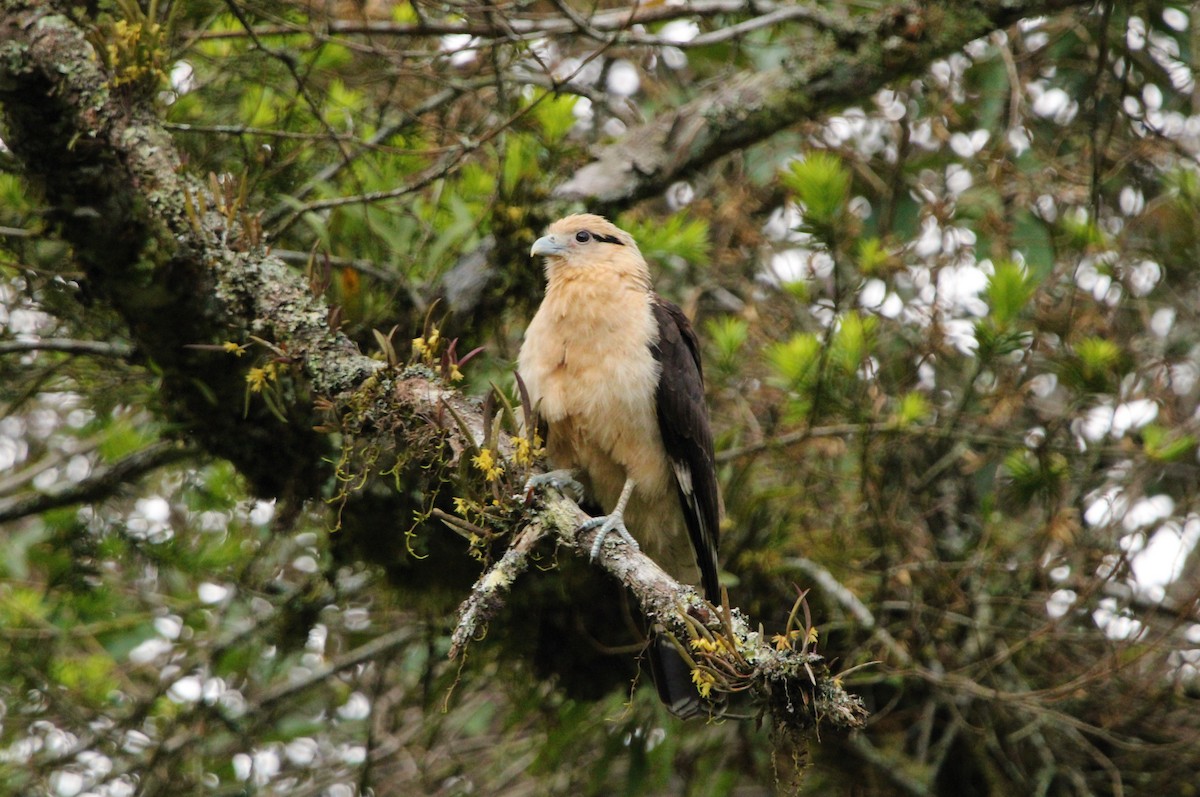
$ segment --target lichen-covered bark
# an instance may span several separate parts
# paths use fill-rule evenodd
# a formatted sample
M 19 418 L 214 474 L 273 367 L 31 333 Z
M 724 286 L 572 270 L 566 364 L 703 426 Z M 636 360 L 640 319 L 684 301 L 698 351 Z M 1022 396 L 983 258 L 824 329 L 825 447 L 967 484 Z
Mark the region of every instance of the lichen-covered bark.
M 237 244 L 243 233 L 234 214 L 223 215 L 214 196 L 196 204 L 208 212 L 189 214 L 185 204 L 206 193 L 205 187 L 183 174 L 175 147 L 149 104 L 110 86 L 79 26 L 52 5 L 11 0 L 0 6 L 0 93 L 4 141 L 23 164 L 25 178 L 43 194 L 62 238 L 72 245 L 75 259 L 86 275 L 87 292 L 108 302 L 125 319 L 140 356 L 159 372 L 170 415 L 211 453 L 231 460 L 262 495 L 311 495 L 321 482 L 328 446 L 327 438 L 312 431 L 310 402 L 301 390 L 289 404 L 290 418 L 284 423 L 257 401 L 245 412 L 245 371 L 249 362 L 206 347 L 226 341 L 245 343 L 251 334 L 275 343 L 306 375 L 315 390 L 331 396 L 354 385 L 377 367 L 326 325 L 327 308 L 310 294 L 296 273 L 258 247 Z

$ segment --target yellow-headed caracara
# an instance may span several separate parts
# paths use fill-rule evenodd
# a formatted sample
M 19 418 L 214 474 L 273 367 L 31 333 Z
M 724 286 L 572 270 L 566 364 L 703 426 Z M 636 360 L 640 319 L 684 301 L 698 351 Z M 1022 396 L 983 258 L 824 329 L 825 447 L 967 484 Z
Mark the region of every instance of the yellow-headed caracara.
M 717 553 L 720 506 L 714 463 L 713 442 L 706 408 L 698 339 L 682 310 L 653 293 L 648 267 L 632 237 L 598 215 L 572 215 L 555 222 L 531 248 L 531 255 L 544 257 L 547 286 L 544 300 L 527 330 L 517 366 L 532 402 L 547 427 L 546 446 L 551 465 L 570 473 L 608 514 L 588 523 L 601 528 L 592 554 L 597 554 L 605 534 L 613 530 L 632 541 L 626 522 L 645 552 L 677 580 L 701 586 L 707 599 L 718 603 Z M 659 694 L 674 713 L 688 717 L 702 708 L 688 669 L 667 640 L 657 637 L 649 650 Z M 567 481 L 561 470 L 538 481 Z

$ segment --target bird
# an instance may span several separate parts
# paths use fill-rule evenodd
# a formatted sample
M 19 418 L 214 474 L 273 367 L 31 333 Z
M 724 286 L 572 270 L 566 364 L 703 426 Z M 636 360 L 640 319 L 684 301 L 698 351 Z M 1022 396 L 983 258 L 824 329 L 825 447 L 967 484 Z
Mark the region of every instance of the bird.
M 639 547 L 676 580 L 700 587 L 709 602 L 720 602 L 717 555 L 722 508 L 715 465 L 714 446 L 706 402 L 699 339 L 683 310 L 654 292 L 649 267 L 633 237 L 600 215 L 576 214 L 557 220 L 531 246 L 530 257 L 543 259 L 546 281 L 545 296 L 526 330 L 516 367 L 545 434 L 546 456 L 554 470 L 535 478 L 530 485 L 575 485 L 606 513 L 583 524 L 599 530 L 591 553 L 594 560 L 610 532 Z M 669 640 L 655 633 L 647 650 L 658 693 L 671 712 L 686 719 L 704 710 L 689 669 Z

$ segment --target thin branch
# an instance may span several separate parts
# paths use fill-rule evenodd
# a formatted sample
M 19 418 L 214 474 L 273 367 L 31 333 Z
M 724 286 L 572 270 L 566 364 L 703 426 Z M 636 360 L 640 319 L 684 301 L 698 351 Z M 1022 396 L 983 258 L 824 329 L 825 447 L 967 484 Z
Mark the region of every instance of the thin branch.
M 560 16 L 513 16 L 506 20 L 507 31 L 493 24 L 482 24 L 476 21 L 442 21 L 425 19 L 414 23 L 401 23 L 379 20 L 358 20 L 336 19 L 317 21 L 310 25 L 286 24 L 255 27 L 254 33 L 258 38 L 300 35 L 311 35 L 315 26 L 328 35 L 344 35 L 387 36 L 409 38 L 462 35 L 484 38 L 508 38 L 514 34 L 523 40 L 579 33 L 581 27 L 573 19 Z M 586 28 L 596 32 L 609 32 L 625 30 L 631 26 L 661 23 L 680 19 L 705 18 L 754 10 L 770 13 L 782 6 L 768 1 L 749 3 L 744 0 L 698 0 L 681 5 L 653 4 L 640 5 L 634 9 L 620 8 L 599 12 L 585 18 Z M 248 37 L 249 33 L 239 30 L 206 32 L 199 39 L 208 40 Z M 815 18 L 818 11 L 809 7 Z
M 57 508 L 77 504 L 91 503 L 102 500 L 120 491 L 137 479 L 161 467 L 195 457 L 199 452 L 193 447 L 182 445 L 174 441 L 161 441 L 126 457 L 107 467 L 98 469 L 87 477 L 74 484 L 50 493 L 27 496 L 0 504 L 0 523 L 8 522 L 38 514 Z
M 350 269 L 372 278 L 383 284 L 401 287 L 409 285 L 403 274 L 396 270 L 389 269 L 375 261 L 361 258 L 349 258 L 318 254 L 317 259 L 323 261 L 327 258 L 331 266 Z M 285 262 L 296 265 L 307 265 L 313 257 L 312 253 L 290 250 L 275 249 L 271 252 Z
M 483 85 L 483 80 L 465 85 L 449 87 L 427 98 L 417 106 L 407 111 L 403 118 L 392 123 L 384 125 L 362 145 L 368 149 L 378 148 L 390 138 L 405 130 L 422 116 L 445 105 L 467 92 L 475 90 Z M 278 204 L 265 215 L 264 224 L 271 227 L 293 210 L 293 206 L 296 200 L 301 200 L 323 185 L 329 182 L 357 157 L 353 153 L 324 167 L 288 196 L 290 201 Z M 293 222 L 289 218 L 288 225 Z
M 873 637 L 879 639 L 898 663 L 907 666 L 912 664 L 911 657 L 890 633 L 878 623 L 874 615 L 853 591 L 836 579 L 830 571 L 815 562 L 804 557 L 795 557 L 788 560 L 788 564 L 803 572 L 816 583 L 819 588 L 847 611 L 861 627 L 872 632 Z
M 276 685 L 249 702 L 257 709 L 266 709 L 325 681 L 333 675 L 362 663 L 375 659 L 411 642 L 417 632 L 410 625 L 382 635 L 338 657 L 325 666 L 312 671 L 309 675 L 298 680 Z
M 0 341 L 0 355 L 38 351 L 52 351 L 80 355 L 120 358 L 128 358 L 134 353 L 134 348 L 125 343 L 53 338 L 43 338 L 34 340 L 20 340 Z

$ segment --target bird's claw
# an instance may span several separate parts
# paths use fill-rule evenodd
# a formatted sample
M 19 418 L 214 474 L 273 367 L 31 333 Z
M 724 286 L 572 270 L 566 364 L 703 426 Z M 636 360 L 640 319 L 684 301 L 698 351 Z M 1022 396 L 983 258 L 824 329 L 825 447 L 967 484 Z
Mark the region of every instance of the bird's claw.
M 594 561 L 598 558 L 602 545 L 608 534 L 614 532 L 635 551 L 640 551 L 640 546 L 625 525 L 621 514 L 616 513 L 608 515 L 592 518 L 581 524 L 580 531 L 586 531 L 600 526 L 598 532 L 593 542 L 590 552 L 590 560 Z
M 551 487 L 562 492 L 570 492 L 577 502 L 582 500 L 585 494 L 584 488 L 574 477 L 574 471 L 562 469 L 534 475 L 527 480 L 522 491 L 522 496 L 528 495 L 532 491 L 547 487 Z

